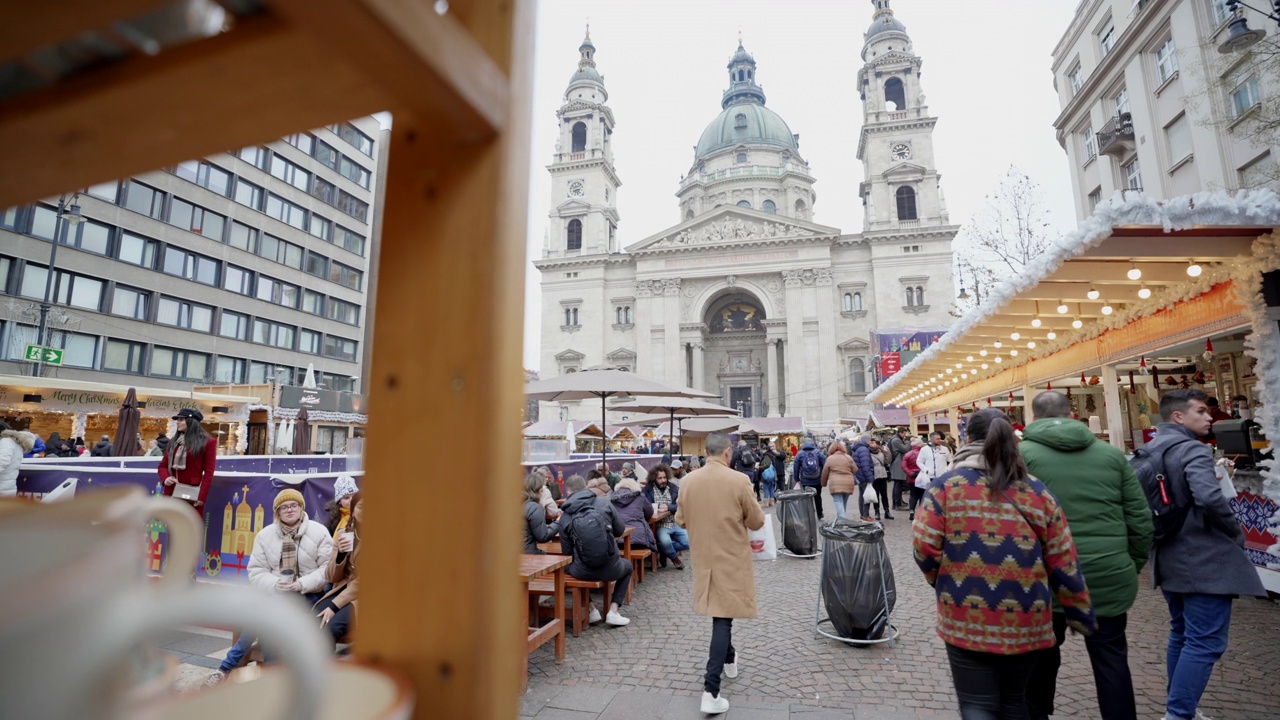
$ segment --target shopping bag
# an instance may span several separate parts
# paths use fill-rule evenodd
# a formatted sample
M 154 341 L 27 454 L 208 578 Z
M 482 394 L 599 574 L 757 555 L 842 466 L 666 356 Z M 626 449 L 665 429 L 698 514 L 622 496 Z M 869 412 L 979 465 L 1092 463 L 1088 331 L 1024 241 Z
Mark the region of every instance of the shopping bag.
M 868 483 L 863 493 L 863 502 L 869 505 L 878 505 L 878 495 L 873 485 Z
M 749 539 L 754 560 L 763 561 L 771 561 L 777 558 L 777 548 L 773 528 L 773 515 L 765 515 L 764 524 L 760 530 L 750 531 Z

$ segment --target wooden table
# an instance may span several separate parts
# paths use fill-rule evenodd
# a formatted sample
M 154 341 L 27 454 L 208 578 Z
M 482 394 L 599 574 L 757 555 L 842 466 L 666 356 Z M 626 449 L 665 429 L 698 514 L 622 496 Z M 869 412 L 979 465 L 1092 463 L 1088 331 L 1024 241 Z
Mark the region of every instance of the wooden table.
M 527 686 L 528 655 L 553 637 L 555 642 L 555 656 L 557 660 L 563 660 L 565 656 L 565 640 L 566 636 L 565 615 L 565 568 L 571 563 L 571 557 L 562 555 L 539 555 L 521 554 L 519 573 L 525 596 L 529 603 L 529 616 L 526 621 L 527 629 L 527 650 L 522 662 L 522 689 Z M 537 598 L 530 598 L 528 590 L 530 581 L 544 576 L 552 573 L 555 589 L 555 617 L 544 626 L 537 628 Z
M 660 522 L 669 518 L 673 515 L 668 510 L 659 511 L 655 509 L 653 514 L 648 521 L 656 539 L 657 534 L 657 530 Z

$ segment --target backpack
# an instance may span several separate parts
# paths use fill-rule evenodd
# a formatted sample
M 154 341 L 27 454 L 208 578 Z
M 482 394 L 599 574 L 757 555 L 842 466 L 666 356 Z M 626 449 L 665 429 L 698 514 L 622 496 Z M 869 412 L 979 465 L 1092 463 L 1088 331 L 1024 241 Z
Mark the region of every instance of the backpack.
M 1164 455 L 1171 448 L 1189 440 L 1184 440 L 1168 445 L 1156 455 L 1146 448 L 1137 448 L 1129 462 L 1141 485 L 1153 515 L 1153 544 L 1158 545 L 1169 542 L 1182 529 L 1193 503 L 1185 477 L 1178 483 L 1166 475 L 1163 461 Z
M 574 514 L 570 520 L 568 526 L 573 545 L 573 557 L 589 569 L 599 569 L 605 567 L 612 561 L 617 548 L 612 531 L 612 525 L 606 512 L 594 505 Z
M 755 455 L 748 449 L 744 449 L 740 456 L 740 464 L 745 468 L 749 468 L 757 462 Z
M 818 457 L 816 451 L 802 451 L 800 458 L 801 477 L 805 479 L 817 479 L 821 477 L 821 470 Z

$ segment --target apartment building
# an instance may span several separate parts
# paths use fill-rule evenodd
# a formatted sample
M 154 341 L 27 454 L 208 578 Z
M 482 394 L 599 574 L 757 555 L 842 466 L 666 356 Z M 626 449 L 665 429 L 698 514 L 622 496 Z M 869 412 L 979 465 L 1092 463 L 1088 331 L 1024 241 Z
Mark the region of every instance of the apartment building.
M 1280 73 L 1274 70 L 1280 58 L 1261 59 L 1258 51 L 1220 54 L 1218 47 L 1227 36 L 1230 14 L 1224 0 L 1082 0 L 1069 27 L 1053 51 L 1053 75 L 1062 110 L 1053 127 L 1070 163 L 1077 218 L 1088 218 L 1097 204 L 1121 190 L 1138 190 L 1157 200 L 1207 190 L 1227 190 L 1265 186 L 1280 188 L 1277 182 L 1275 135 L 1259 137 L 1255 130 L 1265 99 L 1280 93 Z M 1268 29 L 1270 42 L 1278 31 L 1273 22 L 1253 11 L 1244 10 L 1251 27 Z

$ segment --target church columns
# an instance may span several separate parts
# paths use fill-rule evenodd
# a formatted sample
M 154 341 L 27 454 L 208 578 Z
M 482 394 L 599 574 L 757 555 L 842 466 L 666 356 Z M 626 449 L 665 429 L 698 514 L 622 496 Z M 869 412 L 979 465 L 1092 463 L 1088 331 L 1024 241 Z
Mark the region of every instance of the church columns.
M 782 357 L 781 352 L 784 346 L 784 339 L 786 335 L 786 319 L 774 319 L 766 319 L 763 324 L 767 333 L 765 357 L 766 368 L 768 408 L 767 415 L 771 417 L 779 417 L 782 413 L 782 384 L 780 366 Z
M 804 310 L 801 271 L 789 270 L 783 272 L 785 291 L 785 302 L 787 314 L 785 353 L 785 371 L 787 394 L 786 405 L 788 416 L 806 416 L 808 407 L 807 396 L 808 389 L 805 379 L 806 358 L 804 352 L 803 324 Z
M 636 301 L 634 330 L 636 341 L 636 362 L 635 371 L 640 375 L 651 378 L 655 376 L 655 368 L 651 328 L 653 315 L 651 309 L 653 298 L 651 281 L 637 281 L 635 288 Z
M 705 360 L 704 356 L 705 348 L 703 342 L 697 342 L 692 344 L 693 369 L 693 381 L 692 388 L 700 390 L 704 390 L 706 385 L 705 376 Z
M 822 420 L 834 423 L 839 417 L 839 394 L 841 371 L 838 362 L 836 332 L 835 323 L 839 306 L 833 281 L 833 273 L 831 268 L 817 268 L 815 272 L 816 309 L 819 320 L 818 330 L 820 349 L 818 355 L 821 378 L 819 395 L 822 411 Z
M 664 335 L 663 351 L 664 355 L 664 381 L 684 387 L 687 379 L 687 367 L 680 336 L 679 295 L 681 278 L 666 278 L 654 283 L 660 283 L 662 288 L 662 299 Z

